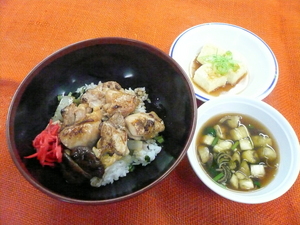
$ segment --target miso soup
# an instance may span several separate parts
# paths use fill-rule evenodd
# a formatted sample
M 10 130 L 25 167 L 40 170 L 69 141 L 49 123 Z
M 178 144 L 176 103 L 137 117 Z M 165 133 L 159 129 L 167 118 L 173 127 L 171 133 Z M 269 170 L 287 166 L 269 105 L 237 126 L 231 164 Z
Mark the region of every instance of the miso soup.
M 249 191 L 258 189 L 263 187 L 270 183 L 276 174 L 279 163 L 279 153 L 277 145 L 272 135 L 262 123 L 248 116 L 234 114 L 218 115 L 208 121 L 199 131 L 197 138 L 197 153 L 201 164 L 207 173 L 214 181 L 227 188 L 240 191 Z

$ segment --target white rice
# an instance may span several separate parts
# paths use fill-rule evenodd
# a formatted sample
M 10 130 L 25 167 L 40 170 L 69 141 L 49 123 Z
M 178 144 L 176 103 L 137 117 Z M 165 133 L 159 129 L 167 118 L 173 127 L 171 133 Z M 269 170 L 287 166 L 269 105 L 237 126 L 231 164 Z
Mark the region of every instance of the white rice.
M 150 139 L 143 143 L 143 147 L 142 150 L 138 151 L 134 151 L 132 155 L 133 162 L 131 163 L 134 165 L 140 165 L 145 166 L 149 164 L 150 162 L 154 160 L 157 155 L 161 150 L 161 146 L 158 146 L 155 140 L 154 139 Z M 147 159 L 149 160 L 146 160 Z
M 85 84 L 85 85 L 79 88 L 77 88 L 76 92 L 78 93 L 82 93 L 87 90 L 92 89 L 96 87 L 98 87 L 96 86 L 102 83 L 101 80 L 98 84 L 94 84 L 93 82 L 89 84 Z
M 148 94 L 146 92 L 145 88 L 135 88 L 133 91 L 130 87 L 129 89 L 125 89 L 125 92 L 128 93 L 133 94 L 137 96 L 140 102 L 139 105 L 138 105 L 133 113 L 144 112 L 146 112 L 145 101 L 149 102 L 149 103 L 151 102 L 149 98 L 148 99 Z
M 96 187 L 105 186 L 105 185 L 113 183 L 115 181 L 119 180 L 120 177 L 124 177 L 130 172 L 130 168 L 133 166 L 140 165 L 145 166 L 152 162 L 156 157 L 159 152 L 160 154 L 161 148 L 161 147 L 156 144 L 155 140 L 151 139 L 153 140 L 149 140 L 143 144 L 143 149 L 138 151 L 135 151 L 129 155 L 125 156 L 121 159 L 115 162 L 110 166 L 105 169 L 105 172 L 102 178 L 94 177 L 90 180 L 90 182 L 91 186 Z

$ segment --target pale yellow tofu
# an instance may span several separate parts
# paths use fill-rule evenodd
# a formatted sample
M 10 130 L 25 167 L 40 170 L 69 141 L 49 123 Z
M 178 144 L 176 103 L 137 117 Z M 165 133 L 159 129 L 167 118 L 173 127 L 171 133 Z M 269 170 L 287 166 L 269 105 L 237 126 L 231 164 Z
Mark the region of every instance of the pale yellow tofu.
M 245 65 L 241 62 L 236 61 L 240 67 L 235 71 L 230 69 L 227 73 L 222 75 L 216 74 L 213 68 L 211 63 L 207 61 L 207 56 L 222 55 L 226 54 L 226 50 L 223 49 L 211 44 L 205 44 L 202 48 L 196 60 L 202 64 L 195 72 L 193 78 L 194 82 L 198 85 L 208 93 L 213 91 L 228 84 L 235 85 L 241 78 L 247 74 L 247 69 Z
M 216 55 L 222 55 L 226 53 L 226 51 L 225 50 L 211 44 L 207 44 L 203 46 L 198 56 L 197 57 L 197 61 L 201 63 L 202 64 L 206 63 L 205 62 L 204 60 L 203 62 L 203 57 L 207 56 Z
M 207 63 L 198 68 L 195 72 L 195 74 L 193 78 L 194 82 L 202 88 L 208 93 L 209 93 L 222 86 L 226 85 L 227 79 L 227 78 L 228 77 L 224 76 L 217 75 L 213 72 L 211 64 Z
M 238 63 L 238 64 L 240 68 L 235 72 L 231 70 L 226 74 L 227 78 L 227 83 L 233 85 L 235 85 L 243 76 L 247 74 L 247 70 L 246 66 L 242 63 Z

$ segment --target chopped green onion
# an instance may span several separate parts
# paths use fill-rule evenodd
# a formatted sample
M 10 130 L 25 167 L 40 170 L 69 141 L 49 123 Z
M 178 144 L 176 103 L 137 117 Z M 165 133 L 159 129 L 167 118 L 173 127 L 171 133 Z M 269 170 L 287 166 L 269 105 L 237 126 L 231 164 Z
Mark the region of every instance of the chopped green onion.
M 254 185 L 258 187 L 259 189 L 261 187 L 261 183 L 257 180 L 253 181 Z
M 73 97 L 73 103 L 76 103 L 74 104 L 79 105 L 81 103 L 81 99 L 77 98 L 77 99 Z
M 214 72 L 221 75 L 225 75 L 226 74 L 231 70 L 235 72 L 240 68 L 239 64 L 235 61 L 233 60 L 232 53 L 229 51 L 228 50 L 225 54 L 221 55 L 216 55 L 218 54 L 212 55 L 204 56 L 203 55 L 202 60 L 207 63 L 211 63 L 213 68 Z
M 58 101 L 60 102 L 63 97 L 63 95 L 58 95 L 57 98 Z
M 154 139 L 160 144 L 161 144 L 165 141 L 164 140 L 163 136 L 156 136 Z
M 150 162 L 150 158 L 147 154 L 145 157 L 145 161 L 148 162 Z
M 215 181 L 217 181 L 221 179 L 224 175 L 222 172 L 220 173 L 212 179 Z
M 250 129 L 254 129 L 255 128 L 253 124 L 248 124 L 247 128 L 248 127 Z
M 235 150 L 239 144 L 239 141 L 237 141 L 232 145 L 231 150 Z
M 129 172 L 130 172 L 134 171 L 135 167 L 133 164 L 130 164 L 129 167 Z
M 81 93 L 77 92 L 73 92 L 71 95 L 76 99 L 78 99 L 81 95 Z
M 215 137 L 216 137 L 216 130 L 212 127 L 206 127 L 204 131 L 204 135 L 208 135 L 207 134 L 212 136 Z
M 215 137 L 211 145 L 211 146 L 215 146 L 218 142 L 219 138 L 217 137 Z
M 219 167 L 218 166 L 215 161 L 215 160 L 211 163 L 213 164 L 209 167 L 208 168 L 208 173 L 209 173 L 211 177 L 215 177 L 218 173 L 219 175 L 219 173 L 220 172 L 215 170 Z

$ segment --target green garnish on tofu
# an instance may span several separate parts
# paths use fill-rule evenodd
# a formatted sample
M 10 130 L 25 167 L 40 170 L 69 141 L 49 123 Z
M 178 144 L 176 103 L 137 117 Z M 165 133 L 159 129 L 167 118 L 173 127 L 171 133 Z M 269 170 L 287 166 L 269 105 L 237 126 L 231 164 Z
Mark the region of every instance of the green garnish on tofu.
M 239 63 L 234 60 L 233 59 L 232 52 L 230 51 L 226 51 L 224 54 L 220 55 L 216 54 L 212 55 L 204 56 L 201 57 L 201 61 L 212 64 L 213 71 L 217 74 L 222 75 L 222 76 L 226 74 L 231 70 L 235 72 L 240 68 Z

